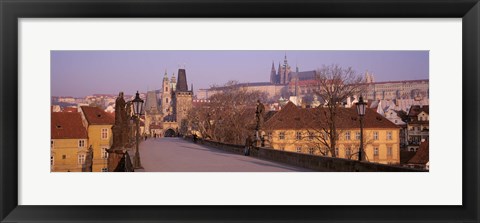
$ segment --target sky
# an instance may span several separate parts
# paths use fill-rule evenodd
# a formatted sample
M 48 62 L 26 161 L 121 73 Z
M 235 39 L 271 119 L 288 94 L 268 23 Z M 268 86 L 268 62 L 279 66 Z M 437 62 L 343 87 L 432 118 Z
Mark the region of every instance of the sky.
M 143 92 L 150 90 L 160 89 L 165 72 L 171 77 L 173 73 L 177 76 L 178 68 L 186 68 L 188 88 L 192 83 L 195 91 L 202 88 L 208 88 L 214 84 L 222 85 L 231 80 L 242 82 L 268 82 L 273 61 L 277 70 L 279 62 L 283 64 L 285 53 L 293 72 L 298 65 L 299 71 L 308 71 L 315 70 L 325 65 L 336 64 L 346 68 L 351 67 L 361 76 L 367 71 L 373 74 L 376 82 L 387 81 L 406 80 L 429 79 L 429 51 L 423 51 L 283 51 L 279 50 L 273 51 L 241 51 L 237 50 L 223 51 L 198 51 L 51 51 L 51 96 L 62 96 L 83 97 L 94 94 L 117 94 L 121 91 L 128 95 L 133 95 L 136 91 Z

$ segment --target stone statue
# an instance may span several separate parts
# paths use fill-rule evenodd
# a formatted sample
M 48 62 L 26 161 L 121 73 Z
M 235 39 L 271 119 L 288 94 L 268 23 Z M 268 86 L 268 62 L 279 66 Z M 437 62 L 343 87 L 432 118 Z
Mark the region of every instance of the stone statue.
M 264 105 L 259 101 L 261 100 L 257 100 L 256 112 L 256 130 L 258 130 L 262 127 L 264 119 L 264 115 L 265 109 Z
M 127 120 L 131 119 L 132 115 L 132 107 L 133 105 L 131 101 L 130 101 L 126 103 L 126 108 Z
M 113 147 L 117 148 L 122 147 L 127 143 L 128 137 L 128 123 L 126 109 L 126 104 L 124 98 L 123 92 L 120 92 L 116 100 L 115 105 L 115 124 L 112 128 L 113 134 Z
M 126 119 L 125 115 L 126 115 L 125 111 L 125 107 L 126 103 L 125 104 L 124 96 L 123 92 L 120 92 L 115 102 L 115 125 L 122 125 Z

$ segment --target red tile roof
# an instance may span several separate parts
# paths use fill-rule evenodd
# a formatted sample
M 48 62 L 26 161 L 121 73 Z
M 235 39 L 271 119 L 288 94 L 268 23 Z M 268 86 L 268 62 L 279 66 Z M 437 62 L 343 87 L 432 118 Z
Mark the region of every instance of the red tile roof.
M 419 148 L 415 154 L 408 162 L 410 164 L 427 164 L 429 161 L 429 141 L 426 141 L 421 143 Z
M 114 114 L 108 113 L 97 107 L 85 106 L 81 106 L 81 108 L 89 125 L 112 125 L 115 123 L 115 119 Z
M 408 162 L 416 153 L 417 152 L 411 151 L 400 151 L 400 163 L 403 164 L 408 163 Z
M 87 139 L 87 129 L 83 126 L 82 121 L 81 114 L 72 112 L 51 112 L 51 139 Z
M 295 129 L 318 128 L 327 124 L 327 117 L 328 112 L 327 108 L 299 108 L 292 103 L 290 101 L 284 108 L 273 115 L 270 119 L 265 122 L 265 129 Z M 351 129 L 360 128 L 359 118 L 355 107 L 350 108 L 339 108 L 337 113 L 336 120 L 337 128 L 344 129 Z M 367 108 L 364 118 L 364 128 L 382 128 L 399 129 L 399 127 L 373 110 Z

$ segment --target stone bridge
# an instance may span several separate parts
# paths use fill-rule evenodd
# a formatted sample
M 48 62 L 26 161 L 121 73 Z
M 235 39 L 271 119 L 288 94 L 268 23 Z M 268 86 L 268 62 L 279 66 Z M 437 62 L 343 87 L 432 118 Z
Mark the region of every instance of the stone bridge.
M 310 171 L 335 172 L 414 172 L 420 171 L 415 169 L 372 163 L 337 158 L 323 157 L 306 154 L 276 150 L 265 148 L 258 148 L 252 149 L 250 156 L 243 156 L 243 147 L 241 146 L 208 141 L 199 141 L 196 145 L 191 139 L 173 138 L 160 138 L 158 139 L 150 139 L 140 144 L 140 152 L 143 166 L 146 172 L 270 172 L 289 171 L 306 172 Z

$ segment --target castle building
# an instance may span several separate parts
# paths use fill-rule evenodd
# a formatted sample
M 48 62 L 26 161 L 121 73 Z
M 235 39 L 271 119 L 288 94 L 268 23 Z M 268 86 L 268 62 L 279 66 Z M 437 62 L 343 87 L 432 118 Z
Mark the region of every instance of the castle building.
M 314 80 L 316 76 L 316 71 L 314 70 L 310 71 L 306 71 L 300 72 L 298 66 L 296 66 L 295 71 L 292 71 L 290 66 L 288 63 L 287 57 L 285 54 L 284 60 L 282 66 L 279 62 L 278 71 L 274 69 L 274 62 L 272 62 L 272 65 L 270 77 L 270 84 L 283 85 L 287 85 L 294 82 L 295 80 L 299 81 L 308 80 Z
M 264 92 L 268 97 L 268 101 L 273 102 L 277 101 L 281 98 L 289 98 L 293 95 L 296 100 L 309 104 L 314 103 L 314 96 L 319 87 L 318 78 L 319 73 L 315 70 L 301 71 L 296 65 L 294 72 L 288 62 L 286 54 L 282 63 L 278 63 L 278 69 L 275 69 L 275 63 L 273 60 L 269 76 L 269 82 L 240 83 L 234 86 L 228 87 L 239 87 L 247 90 Z M 376 82 L 374 76 L 371 72 L 366 71 L 364 81 L 367 90 L 363 95 L 365 100 L 407 100 L 411 99 L 417 101 L 424 101 L 428 104 L 429 92 L 429 79 L 393 81 Z M 215 94 L 224 91 L 227 87 L 214 87 L 206 89 L 199 89 L 195 97 L 200 100 L 207 100 Z M 317 98 L 321 101 L 323 99 Z
M 192 107 L 193 91 L 193 85 L 192 89 L 188 89 L 187 77 L 186 77 L 186 69 L 179 69 L 177 79 L 173 73 L 171 79 L 169 79 L 166 71 L 162 80 L 162 89 L 156 90 L 148 91 L 146 96 L 145 109 L 145 132 L 151 136 L 173 136 L 179 133 L 182 122 L 187 119 L 187 116 Z

